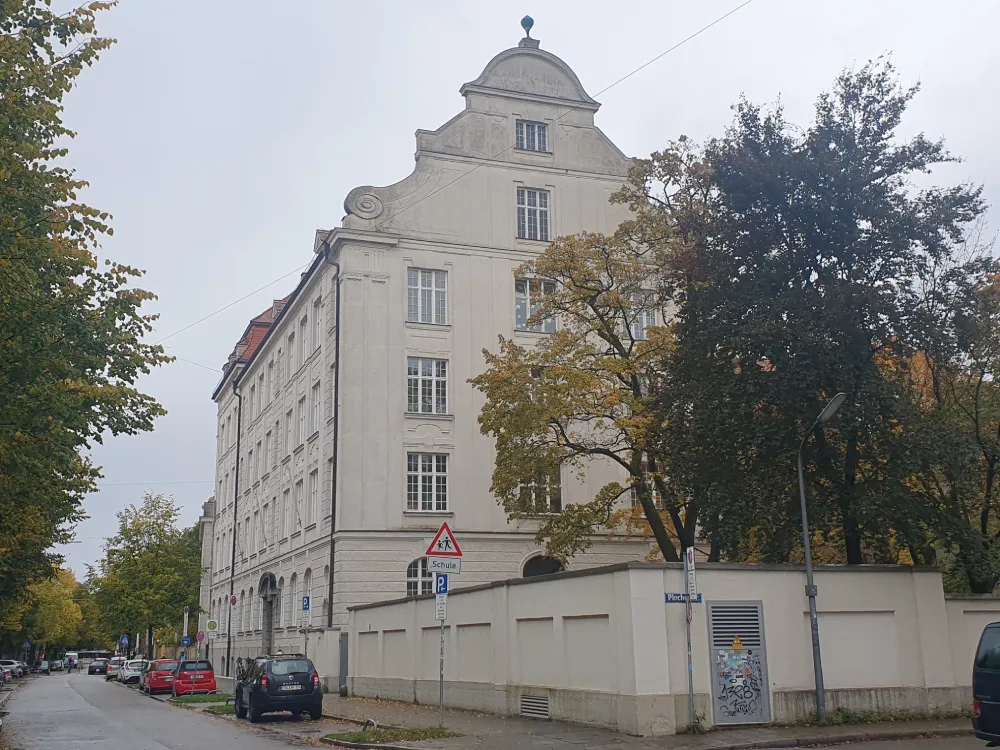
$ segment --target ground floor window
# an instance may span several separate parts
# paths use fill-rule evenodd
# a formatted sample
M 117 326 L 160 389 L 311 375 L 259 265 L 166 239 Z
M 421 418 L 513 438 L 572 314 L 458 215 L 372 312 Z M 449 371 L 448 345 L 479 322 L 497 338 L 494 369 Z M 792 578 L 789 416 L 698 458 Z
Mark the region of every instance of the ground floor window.
M 427 570 L 427 558 L 421 558 L 412 562 L 407 568 L 407 576 L 406 580 L 407 588 L 407 596 L 414 596 L 433 593 L 433 574 Z

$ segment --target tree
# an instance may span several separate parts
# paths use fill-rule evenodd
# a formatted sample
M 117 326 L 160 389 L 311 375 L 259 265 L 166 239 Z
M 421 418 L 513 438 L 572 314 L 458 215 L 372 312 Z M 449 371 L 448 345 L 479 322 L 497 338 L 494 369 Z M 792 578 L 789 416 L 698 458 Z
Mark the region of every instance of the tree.
M 146 632 L 148 628 L 158 628 L 178 622 L 186 605 L 192 613 L 200 612 L 198 604 L 201 573 L 201 550 L 196 526 L 182 531 L 176 524 L 179 512 L 171 497 L 155 494 L 146 494 L 140 507 L 131 505 L 118 514 L 119 526 L 117 534 L 107 540 L 103 558 L 89 574 L 94 591 L 93 597 L 106 633 L 114 640 L 122 633 Z
M 81 500 L 101 474 L 80 452 L 107 435 L 132 434 L 152 428 L 153 419 L 165 412 L 154 399 L 133 387 L 138 377 L 168 359 L 161 348 L 140 343 L 155 317 L 139 313 L 141 305 L 154 296 L 127 284 L 142 272 L 107 260 L 101 270 L 96 253 L 101 236 L 111 234 L 108 214 L 79 203 L 78 193 L 88 185 L 59 162 L 68 153 L 63 143 L 74 134 L 61 120 L 62 100 L 84 67 L 92 65 L 113 40 L 96 36 L 95 15 L 114 3 L 94 2 L 58 16 L 41 0 L 16 0 L 0 4 L 0 540 L 0 602 L 17 599 L 31 580 L 46 573 L 57 560 L 50 546 L 67 539 L 71 525 L 83 516 Z
M 78 633 L 82 620 L 80 605 L 74 600 L 78 585 L 72 572 L 66 568 L 53 569 L 51 576 L 32 584 L 27 590 L 27 598 L 30 603 L 28 610 L 24 617 L 21 631 L 24 637 L 32 640 L 37 648 L 43 647 L 51 649 L 76 645 Z

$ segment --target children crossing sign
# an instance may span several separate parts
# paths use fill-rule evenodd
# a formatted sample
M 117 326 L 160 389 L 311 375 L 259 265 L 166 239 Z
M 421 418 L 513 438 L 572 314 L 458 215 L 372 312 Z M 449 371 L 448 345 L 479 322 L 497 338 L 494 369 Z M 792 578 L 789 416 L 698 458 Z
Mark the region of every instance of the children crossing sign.
M 427 570 L 431 573 L 459 574 L 461 570 L 462 551 L 453 533 L 445 521 L 440 528 L 425 553 L 427 561 Z

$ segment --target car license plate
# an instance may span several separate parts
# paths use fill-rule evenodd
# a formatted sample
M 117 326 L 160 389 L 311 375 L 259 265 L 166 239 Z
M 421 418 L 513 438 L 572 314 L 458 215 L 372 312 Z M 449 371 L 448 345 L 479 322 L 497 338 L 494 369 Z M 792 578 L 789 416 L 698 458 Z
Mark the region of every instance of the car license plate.
M 195 680 L 201 679 L 201 676 L 197 674 L 196 674 L 194 675 L 193 675 L 192 679 Z
M 300 690 L 301 686 L 297 684 L 286 684 L 280 686 L 280 690 L 285 691 L 289 691 Z
M 174 678 L 172 677 L 164 677 L 163 679 L 168 682 L 173 681 Z

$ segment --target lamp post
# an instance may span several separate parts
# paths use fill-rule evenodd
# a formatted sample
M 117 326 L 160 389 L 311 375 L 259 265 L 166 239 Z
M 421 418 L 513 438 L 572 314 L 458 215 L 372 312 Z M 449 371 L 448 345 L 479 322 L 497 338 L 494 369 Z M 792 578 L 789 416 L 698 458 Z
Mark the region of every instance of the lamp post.
M 807 579 L 806 592 L 809 603 L 810 626 L 815 680 L 817 717 L 820 722 L 826 721 L 825 694 L 816 604 L 817 589 L 814 582 L 810 540 L 803 472 L 803 447 L 817 425 L 824 424 L 834 416 L 847 398 L 847 393 L 839 392 L 831 400 L 819 415 L 800 441 L 797 454 L 798 477 L 801 511 L 804 551 Z

